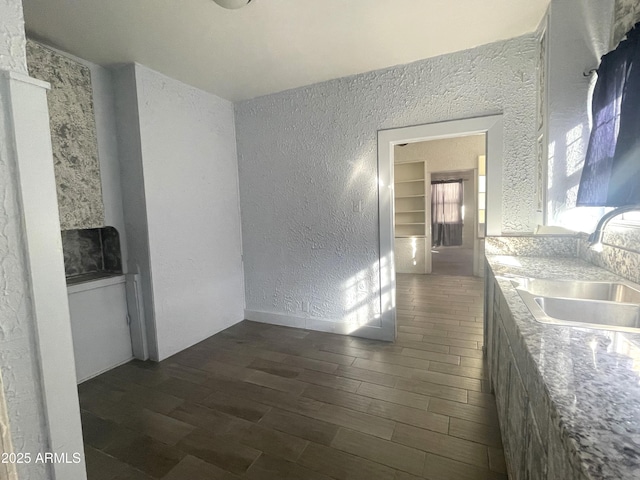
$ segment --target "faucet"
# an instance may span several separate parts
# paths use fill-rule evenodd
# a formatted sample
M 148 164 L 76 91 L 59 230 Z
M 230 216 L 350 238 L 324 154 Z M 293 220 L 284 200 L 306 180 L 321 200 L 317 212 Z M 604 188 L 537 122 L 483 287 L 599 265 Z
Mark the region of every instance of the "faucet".
M 607 213 L 600 219 L 594 232 L 589 237 L 589 248 L 597 250 L 601 250 L 602 246 L 602 241 L 604 233 L 604 230 L 607 225 L 613 218 L 625 213 L 632 211 L 640 211 L 640 205 L 624 205 L 626 206 L 621 206 Z

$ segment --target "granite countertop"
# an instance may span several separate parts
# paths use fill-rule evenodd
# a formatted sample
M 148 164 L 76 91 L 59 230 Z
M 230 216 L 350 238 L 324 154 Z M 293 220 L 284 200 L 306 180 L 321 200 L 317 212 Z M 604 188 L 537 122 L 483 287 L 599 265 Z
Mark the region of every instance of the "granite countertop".
M 640 334 L 594 329 L 543 324 L 536 321 L 509 280 L 509 277 L 520 276 L 554 279 L 603 280 L 622 280 L 619 276 L 577 258 L 537 257 L 524 257 L 487 255 L 487 259 L 512 315 L 521 340 L 529 354 L 528 359 L 536 367 L 530 370 L 538 372 L 557 416 L 562 437 L 575 453 L 574 461 L 589 479 L 640 479 Z

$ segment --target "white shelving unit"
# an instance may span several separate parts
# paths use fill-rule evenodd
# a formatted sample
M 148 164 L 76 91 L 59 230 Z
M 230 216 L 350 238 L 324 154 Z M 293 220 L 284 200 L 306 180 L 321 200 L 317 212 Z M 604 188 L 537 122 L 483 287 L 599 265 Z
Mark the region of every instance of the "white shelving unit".
M 418 161 L 407 163 L 397 163 L 394 167 L 395 217 L 395 237 L 407 237 L 420 236 L 424 237 L 425 233 L 425 193 L 426 195 L 425 183 L 426 173 L 424 161 Z
M 426 249 L 429 245 L 427 238 L 430 233 L 430 214 L 427 210 L 427 194 L 430 190 L 430 179 L 424 161 L 414 161 L 394 164 L 394 202 L 395 250 L 396 272 L 401 273 L 430 273 L 430 253 Z

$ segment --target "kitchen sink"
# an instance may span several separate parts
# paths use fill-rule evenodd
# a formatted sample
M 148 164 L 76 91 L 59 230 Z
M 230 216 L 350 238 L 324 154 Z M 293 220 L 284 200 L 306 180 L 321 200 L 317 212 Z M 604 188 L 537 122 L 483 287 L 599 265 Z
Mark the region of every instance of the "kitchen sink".
M 634 287 L 631 283 L 613 282 L 587 281 L 555 280 L 528 278 L 523 278 L 511 281 L 517 288 L 528 291 L 531 295 L 550 297 L 557 297 L 627 303 L 640 303 L 640 286 Z
M 511 281 L 536 320 L 543 323 L 626 331 L 640 333 L 640 287 L 630 282 L 597 282 L 562 280 L 552 280 L 528 278 L 511 279 Z

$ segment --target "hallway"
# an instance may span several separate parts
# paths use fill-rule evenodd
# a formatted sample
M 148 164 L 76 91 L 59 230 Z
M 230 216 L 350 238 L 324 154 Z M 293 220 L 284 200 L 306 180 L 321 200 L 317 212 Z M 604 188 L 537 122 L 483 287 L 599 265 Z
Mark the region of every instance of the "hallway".
M 465 248 L 457 246 L 447 247 L 433 247 L 431 251 L 432 259 L 432 275 L 468 276 L 473 276 L 473 265 L 474 261 L 472 248 Z
M 200 480 L 223 479 L 356 480 L 360 479 L 503 480 L 506 476 L 493 396 L 489 394 L 482 361 L 482 280 L 470 277 L 398 275 L 398 341 L 394 344 L 244 321 L 158 364 L 131 362 L 79 386 L 89 480 Z

